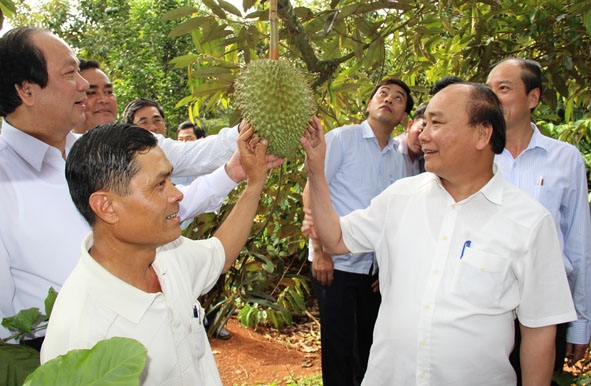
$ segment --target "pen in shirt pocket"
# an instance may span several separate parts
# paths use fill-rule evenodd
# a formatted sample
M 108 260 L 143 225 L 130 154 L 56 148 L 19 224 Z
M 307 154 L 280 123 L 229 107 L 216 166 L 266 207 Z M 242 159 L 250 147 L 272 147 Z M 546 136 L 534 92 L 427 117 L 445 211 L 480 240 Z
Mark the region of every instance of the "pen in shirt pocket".
M 460 257 L 460 259 L 462 259 L 464 255 L 466 248 L 469 248 L 471 245 L 471 240 L 466 240 L 464 244 L 463 245 Z
M 199 318 L 199 307 L 197 303 L 194 303 L 193 306 L 193 317 L 199 319 L 200 324 L 201 322 Z

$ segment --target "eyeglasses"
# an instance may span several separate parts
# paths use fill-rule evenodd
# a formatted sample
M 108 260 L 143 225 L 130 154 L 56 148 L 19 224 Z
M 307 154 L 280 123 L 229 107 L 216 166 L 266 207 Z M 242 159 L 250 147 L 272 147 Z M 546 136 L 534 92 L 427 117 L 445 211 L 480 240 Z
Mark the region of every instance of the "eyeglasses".
M 145 118 L 143 118 L 134 123 L 134 124 L 143 128 L 150 127 L 148 126 L 153 125 L 159 127 L 163 127 L 165 126 L 164 119 L 160 117 L 157 117 L 151 120 L 151 121 Z

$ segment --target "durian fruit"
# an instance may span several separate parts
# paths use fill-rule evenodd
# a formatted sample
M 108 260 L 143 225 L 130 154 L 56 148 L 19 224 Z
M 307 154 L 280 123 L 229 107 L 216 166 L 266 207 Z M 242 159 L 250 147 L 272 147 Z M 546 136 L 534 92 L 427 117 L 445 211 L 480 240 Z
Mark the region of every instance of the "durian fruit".
M 262 139 L 267 139 L 269 144 L 267 153 L 286 158 L 294 156 L 299 147 L 299 139 L 303 134 L 315 111 L 316 107 L 313 94 L 308 81 L 302 72 L 285 60 L 260 59 L 250 62 L 240 73 L 235 82 L 235 90 L 236 102 L 242 113 L 243 118 L 251 124 L 257 136 Z

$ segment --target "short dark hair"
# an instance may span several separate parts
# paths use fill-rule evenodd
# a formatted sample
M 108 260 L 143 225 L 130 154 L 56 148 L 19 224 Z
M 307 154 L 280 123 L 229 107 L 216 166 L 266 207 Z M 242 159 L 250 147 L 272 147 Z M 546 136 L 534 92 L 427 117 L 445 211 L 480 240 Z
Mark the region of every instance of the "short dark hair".
M 505 147 L 506 139 L 506 125 L 503 113 L 502 104 L 494 92 L 489 88 L 484 85 L 477 83 L 463 83 L 471 86 L 471 92 L 469 100 L 466 106 L 466 110 L 469 117 L 469 125 L 474 126 L 481 124 L 490 124 L 493 129 L 490 141 L 491 148 L 495 154 L 500 154 Z
M 536 61 L 529 59 L 525 59 L 514 57 L 508 57 L 495 64 L 495 68 L 499 64 L 508 61 L 514 61 L 520 66 L 522 70 L 520 76 L 524 84 L 527 95 L 534 89 L 538 88 L 540 91 L 540 96 L 543 91 L 543 81 L 542 72 L 540 64 Z
M 412 120 L 422 118 L 426 117 L 425 116 L 425 112 L 428 105 L 428 103 L 422 103 L 415 109 Z
M 203 138 L 207 136 L 206 135 L 205 130 L 198 125 L 193 123 L 189 120 L 183 122 L 178 126 L 177 131 L 178 135 L 179 131 L 184 130 L 189 128 L 193 130 L 193 132 L 197 139 Z
M 79 70 L 82 71 L 89 69 L 101 69 L 100 64 L 98 61 L 92 60 L 79 59 Z
M 45 30 L 31 27 L 19 27 L 8 31 L 0 39 L 0 116 L 5 116 L 15 111 L 17 107 L 21 105 L 22 101 L 17 92 L 16 88 L 22 86 L 23 82 L 27 81 L 38 85 L 42 88 L 46 88 L 48 81 L 47 62 L 42 50 L 32 42 L 33 35 L 37 33 L 51 33 Z
M 406 83 L 401 80 L 397 78 L 389 78 L 380 82 L 375 86 L 370 95 L 369 100 L 371 100 L 374 96 L 380 87 L 390 84 L 394 84 L 399 86 L 405 91 L 407 99 L 406 102 L 405 112 L 409 115 L 412 110 L 414 105 L 414 101 L 410 93 L 410 89 Z
M 456 76 L 446 76 L 442 78 L 436 81 L 436 82 L 432 87 L 429 94 L 434 95 L 440 91 L 444 88 L 452 84 L 456 83 L 460 83 L 464 82 L 462 79 Z
M 134 117 L 136 112 L 140 109 L 144 107 L 149 106 L 156 107 L 159 113 L 164 120 L 165 116 L 164 111 L 161 105 L 160 105 L 155 101 L 151 99 L 145 98 L 137 98 L 130 102 L 125 108 L 123 115 L 123 123 L 133 124 Z
M 67 156 L 65 173 L 71 197 L 77 209 L 92 227 L 96 221 L 96 215 L 90 207 L 89 199 L 92 194 L 100 190 L 108 190 L 123 196 L 128 195 L 130 181 L 139 171 L 139 165 L 136 159 L 136 154 L 148 150 L 157 146 L 157 139 L 153 134 L 135 125 L 116 123 L 109 123 L 94 127 L 76 141 Z

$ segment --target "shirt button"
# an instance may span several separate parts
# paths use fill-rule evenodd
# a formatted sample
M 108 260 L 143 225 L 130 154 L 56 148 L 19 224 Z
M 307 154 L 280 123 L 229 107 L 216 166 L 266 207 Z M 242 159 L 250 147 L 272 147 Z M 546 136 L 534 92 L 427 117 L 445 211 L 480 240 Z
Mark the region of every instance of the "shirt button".
M 435 269 L 433 272 L 434 275 L 437 275 L 441 272 L 440 271 L 439 269 Z
M 425 304 L 425 309 L 427 310 L 431 310 L 429 309 L 431 308 L 429 304 L 427 304 L 426 306 Z
M 449 240 L 448 239 L 448 236 L 443 236 L 442 240 L 445 241 Z
M 456 210 L 456 206 L 454 203 L 451 207 L 452 210 Z

